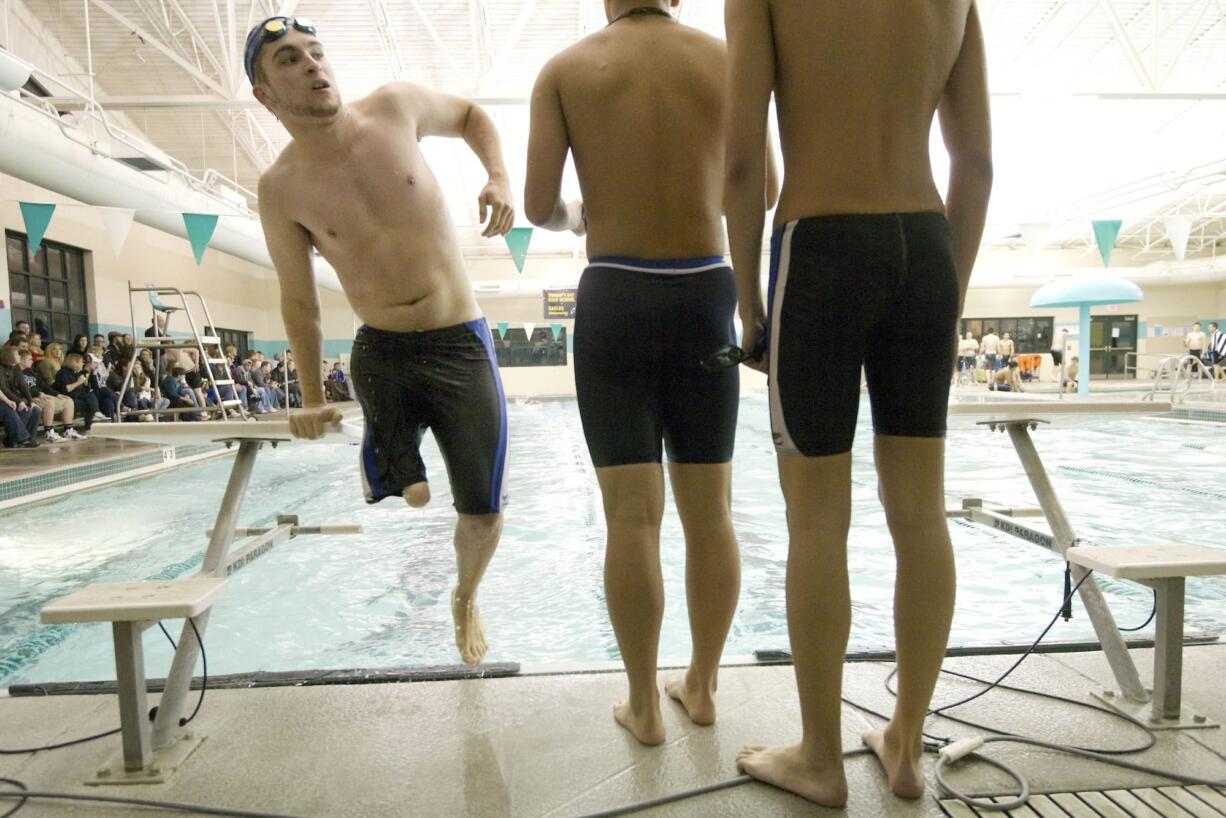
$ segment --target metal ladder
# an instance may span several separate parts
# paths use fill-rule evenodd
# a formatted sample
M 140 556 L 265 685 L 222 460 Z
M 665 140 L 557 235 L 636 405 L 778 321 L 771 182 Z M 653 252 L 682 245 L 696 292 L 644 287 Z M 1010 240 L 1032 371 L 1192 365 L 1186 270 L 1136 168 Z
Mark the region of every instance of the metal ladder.
M 152 414 L 155 420 L 161 420 L 161 415 L 198 414 L 215 414 L 217 419 L 224 420 L 229 410 L 236 410 L 244 420 L 248 419 L 246 407 L 238 397 L 238 393 L 218 336 L 202 334 L 188 303 L 189 295 L 198 300 L 208 328 L 215 327 L 205 299 L 197 291 L 184 291 L 176 287 L 148 285 L 134 286 L 128 281 L 129 302 L 134 342 L 119 395 L 119 420 L 131 415 Z M 211 389 L 216 398 L 215 404 L 198 407 L 177 407 L 157 408 L 162 398 L 160 376 L 164 374 L 162 350 L 194 349 L 197 353 L 197 370 L 201 375 L 206 391 Z M 133 369 L 140 364 L 138 358 L 141 348 L 154 350 L 157 377 L 152 385 L 154 408 L 146 410 L 126 408 L 122 399 L 131 385 Z M 132 298 L 135 293 L 148 293 L 151 310 L 151 325 L 155 326 L 159 312 L 165 316 L 165 323 L 159 335 L 147 337 L 139 333 Z M 169 335 L 169 320 L 175 311 L 184 311 L 192 336 L 173 337 Z M 180 306 L 162 304 L 162 295 L 177 297 Z M 230 399 L 222 398 L 221 386 L 230 386 L 234 396 Z M 224 367 L 224 377 L 216 377 L 213 366 Z
M 1200 374 L 1201 380 L 1209 384 L 1207 392 L 1215 391 L 1216 383 L 1213 374 L 1202 361 L 1194 356 L 1185 354 L 1163 358 L 1158 366 L 1151 389 L 1141 400 L 1153 401 L 1156 395 L 1169 392 L 1171 405 L 1181 403 L 1185 397 L 1193 388 L 1193 373 Z M 1169 380 L 1169 385 L 1164 389 L 1164 382 Z

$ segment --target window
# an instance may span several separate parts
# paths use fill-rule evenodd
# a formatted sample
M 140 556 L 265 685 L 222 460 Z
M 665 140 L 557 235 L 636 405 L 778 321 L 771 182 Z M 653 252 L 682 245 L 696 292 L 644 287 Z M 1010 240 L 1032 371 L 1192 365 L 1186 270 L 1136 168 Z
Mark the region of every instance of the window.
M 523 328 L 509 328 L 505 336 L 501 336 L 496 329 L 491 331 L 499 367 L 546 366 L 567 366 L 567 338 L 565 326 L 560 329 L 556 340 L 550 327 L 536 327 L 529 340 Z
M 1051 341 L 1055 322 L 1054 317 L 1029 317 L 1007 318 L 964 318 L 961 322 L 960 337 L 964 338 L 966 333 L 970 332 L 976 340 L 980 340 L 989 328 L 993 328 L 998 336 L 1003 337 L 1006 332 L 1010 333 L 1015 343 L 1015 354 L 1047 353 L 1051 347 Z
M 204 327 L 204 334 L 209 335 L 216 335 L 220 340 L 220 345 L 223 351 L 229 346 L 235 346 L 237 353 L 237 358 L 240 362 L 246 356 L 250 343 L 251 333 L 246 331 L 222 328 Z M 290 346 L 287 341 L 286 347 Z
M 6 246 L 13 324 L 23 320 L 29 322 L 35 331 L 41 333 L 44 346 L 51 341 L 68 342 L 77 334 L 88 334 L 89 322 L 85 291 L 84 268 L 85 250 L 44 240 L 35 255 L 30 256 L 27 236 L 14 232 L 6 232 Z

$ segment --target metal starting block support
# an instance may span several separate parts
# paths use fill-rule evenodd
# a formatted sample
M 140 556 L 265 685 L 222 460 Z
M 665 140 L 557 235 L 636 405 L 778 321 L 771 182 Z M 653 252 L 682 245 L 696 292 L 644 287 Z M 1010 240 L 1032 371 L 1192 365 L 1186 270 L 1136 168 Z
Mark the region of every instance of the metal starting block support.
M 1067 561 L 1067 552 L 1077 544 L 1077 538 L 1029 434 L 1048 422 L 1040 418 L 1018 416 L 985 420 L 978 423 L 994 432 L 998 430 L 1008 433 L 1040 506 L 1037 514 L 1034 509 L 986 508 L 982 500 L 964 500 L 962 509 L 947 511 L 947 517 L 956 517 L 983 524 L 1051 551 Z M 1080 584 L 1078 592 L 1124 699 L 1140 704 L 1151 702 L 1150 692 L 1142 685 L 1138 672 L 1108 605 L 1096 583 L 1081 581 L 1090 571 L 1082 565 L 1070 562 L 1073 581 Z M 1015 517 L 1045 517 L 1053 533 L 1048 534 L 1017 522 Z
M 279 441 L 245 437 L 221 441 L 229 447 L 236 443 L 239 447 L 214 525 L 208 532 L 209 542 L 201 569 L 194 577 L 184 580 L 93 585 L 42 608 L 42 622 L 112 621 L 115 644 L 123 754 L 84 783 L 90 785 L 164 782 L 205 739 L 200 733 L 184 731 L 180 724 L 200 648 L 196 633 L 203 637 L 209 621 L 213 599 L 224 589 L 228 577 L 283 543 L 301 534 L 351 534 L 362 532 L 358 525 L 300 526 L 297 515 L 278 515 L 274 528 L 240 528 L 237 524 L 258 451 L 265 442 L 275 447 Z M 153 725 L 149 726 L 141 632 L 164 618 L 181 618 L 185 620 Z M 254 537 L 236 550 L 230 551 L 236 537 Z
M 1155 589 L 1156 619 L 1152 708 L 1122 699 L 1112 690 L 1092 694 L 1113 709 L 1139 719 L 1155 730 L 1219 728 L 1219 724 L 1183 706 L 1181 699 L 1185 577 L 1226 574 L 1226 554 L 1219 549 L 1183 544 L 1161 544 L 1142 546 L 1081 546 L 1068 550 L 1069 562 L 1118 578 L 1137 582 Z

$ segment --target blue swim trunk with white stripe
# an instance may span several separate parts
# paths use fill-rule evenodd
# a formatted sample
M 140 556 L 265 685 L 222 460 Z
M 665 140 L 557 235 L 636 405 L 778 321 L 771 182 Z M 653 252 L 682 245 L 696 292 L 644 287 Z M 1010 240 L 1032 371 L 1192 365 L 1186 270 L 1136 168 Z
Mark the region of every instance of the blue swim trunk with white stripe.
M 351 361 L 351 378 L 365 417 L 366 429 L 361 452 L 361 469 L 367 503 L 375 503 L 387 497 L 400 496 L 408 486 L 428 479 L 419 446 L 427 429 L 431 430 L 442 454 L 450 480 L 455 509 L 462 514 L 500 513 L 506 498 L 507 427 L 506 404 L 489 328 L 484 318 L 449 327 L 419 332 L 393 332 L 362 326 L 355 339 Z

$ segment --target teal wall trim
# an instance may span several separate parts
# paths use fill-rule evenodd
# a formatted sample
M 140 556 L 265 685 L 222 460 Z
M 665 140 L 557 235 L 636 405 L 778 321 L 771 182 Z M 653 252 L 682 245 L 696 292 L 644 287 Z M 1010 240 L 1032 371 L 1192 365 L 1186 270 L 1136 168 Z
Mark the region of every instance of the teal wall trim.
M 0 310 L 0 329 L 2 341 L 7 341 L 7 336 L 13 331 L 12 314 L 10 310 L 7 308 Z
M 323 345 L 323 357 L 332 359 L 351 352 L 353 343 L 352 339 L 325 339 Z M 271 340 L 253 339 L 249 347 L 258 351 L 268 358 L 272 358 L 276 353 L 281 352 L 288 348 L 289 344 L 287 340 Z
M 288 340 L 278 339 L 270 340 L 254 339 L 250 345 L 251 349 L 258 350 L 270 359 L 278 352 L 285 350 L 289 345 Z M 337 358 L 344 353 L 351 353 L 353 339 L 325 339 L 324 344 L 324 358 Z M 124 333 L 131 333 L 132 329 L 130 325 L 99 324 L 89 324 L 89 332 L 91 336 L 99 333 L 106 335 L 113 331 Z M 11 315 L 8 310 L 1 310 L 0 315 L 0 320 L 6 319 L 11 320 Z M 178 337 L 188 337 L 190 333 L 183 331 L 172 331 L 171 335 Z M 138 334 L 143 336 L 145 327 L 138 327 Z M 11 328 L 4 333 L 5 337 Z

